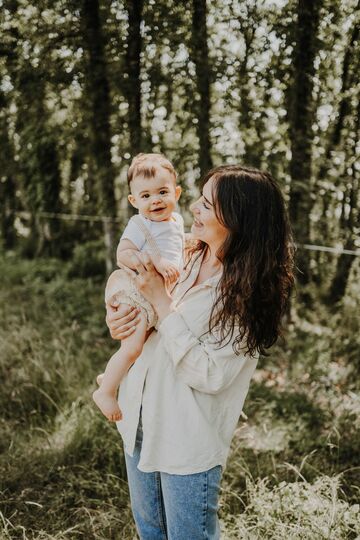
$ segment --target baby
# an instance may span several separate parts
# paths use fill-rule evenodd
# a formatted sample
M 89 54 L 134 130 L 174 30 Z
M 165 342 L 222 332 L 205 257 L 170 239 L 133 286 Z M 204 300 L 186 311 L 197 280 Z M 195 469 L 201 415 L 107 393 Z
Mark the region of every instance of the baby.
M 130 219 L 121 237 L 117 250 L 117 265 L 134 269 L 132 259 L 134 252 L 147 251 L 156 269 L 164 278 L 167 286 L 175 283 L 179 276 L 179 270 L 183 265 L 184 230 L 182 217 L 174 211 L 182 189 L 176 183 L 177 175 L 172 164 L 162 154 L 139 154 L 133 159 L 128 172 L 128 182 L 130 190 L 129 202 L 140 212 Z M 136 330 L 121 342 L 121 347 L 110 359 L 103 374 L 98 377 L 99 388 L 93 393 L 93 399 L 104 415 L 111 421 L 119 421 L 122 415 L 117 402 L 116 393 L 121 380 L 141 353 L 148 330 L 156 325 L 157 317 L 153 308 L 137 289 L 133 280 L 124 269 L 113 271 L 108 280 L 105 291 L 105 302 L 118 307 L 118 311 L 126 313 L 129 304 L 140 309 L 140 321 L 136 326 Z

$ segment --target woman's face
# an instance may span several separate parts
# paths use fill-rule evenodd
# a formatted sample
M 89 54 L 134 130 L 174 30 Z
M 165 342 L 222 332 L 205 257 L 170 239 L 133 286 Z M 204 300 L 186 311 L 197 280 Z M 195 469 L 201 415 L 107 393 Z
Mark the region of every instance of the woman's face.
M 215 212 L 213 196 L 215 179 L 211 177 L 204 186 L 202 192 L 202 196 L 189 207 L 194 216 L 194 220 L 191 231 L 195 239 L 200 240 L 211 246 L 213 246 L 217 249 L 221 246 L 227 237 L 228 231 L 225 226 L 220 223 L 217 218 Z

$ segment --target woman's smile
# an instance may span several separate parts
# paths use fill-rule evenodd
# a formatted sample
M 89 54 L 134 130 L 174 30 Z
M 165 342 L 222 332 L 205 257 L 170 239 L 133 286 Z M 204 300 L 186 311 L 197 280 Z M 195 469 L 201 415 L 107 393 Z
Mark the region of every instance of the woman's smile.
M 194 217 L 193 225 L 196 227 L 201 227 L 204 225 L 198 220 L 196 220 L 198 219 Z

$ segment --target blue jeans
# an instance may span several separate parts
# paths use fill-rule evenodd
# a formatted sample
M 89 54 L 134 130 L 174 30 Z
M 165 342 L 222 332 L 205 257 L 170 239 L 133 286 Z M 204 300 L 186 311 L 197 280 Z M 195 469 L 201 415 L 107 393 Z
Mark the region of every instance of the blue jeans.
M 217 513 L 219 492 L 222 469 L 220 465 L 214 467 L 204 472 L 186 475 L 179 475 L 160 472 L 142 472 L 136 467 L 139 461 L 142 438 L 141 421 L 138 428 L 133 458 L 125 453 L 126 463 L 132 510 L 140 540 L 218 540 L 220 536 L 219 523 Z

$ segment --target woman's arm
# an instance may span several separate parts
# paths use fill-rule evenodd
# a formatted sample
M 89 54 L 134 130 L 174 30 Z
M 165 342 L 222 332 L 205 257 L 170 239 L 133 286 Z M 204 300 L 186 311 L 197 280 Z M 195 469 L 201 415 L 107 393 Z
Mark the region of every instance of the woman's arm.
M 164 318 L 158 328 L 160 334 L 165 347 L 174 366 L 176 373 L 188 386 L 204 393 L 215 394 L 220 392 L 231 384 L 241 371 L 250 358 L 244 354 L 236 355 L 233 350 L 233 339 L 220 348 L 217 344 L 217 335 L 211 336 L 207 334 L 201 340 L 196 337 L 188 326 L 181 314 L 174 311 Z M 251 360 L 256 362 L 256 358 Z
M 235 355 L 233 348 L 233 340 L 219 348 L 216 334 L 212 336 L 207 335 L 201 340 L 195 336 L 180 313 L 173 310 L 171 297 L 167 292 L 162 278 L 156 271 L 147 255 L 143 254 L 133 262 L 137 273 L 131 272 L 141 292 L 153 305 L 157 312 L 160 322 L 158 329 L 165 347 L 173 364 L 177 374 L 187 385 L 199 391 L 211 394 L 219 393 L 229 385 L 241 371 L 250 358 L 244 355 Z M 256 358 L 250 360 L 256 362 Z

